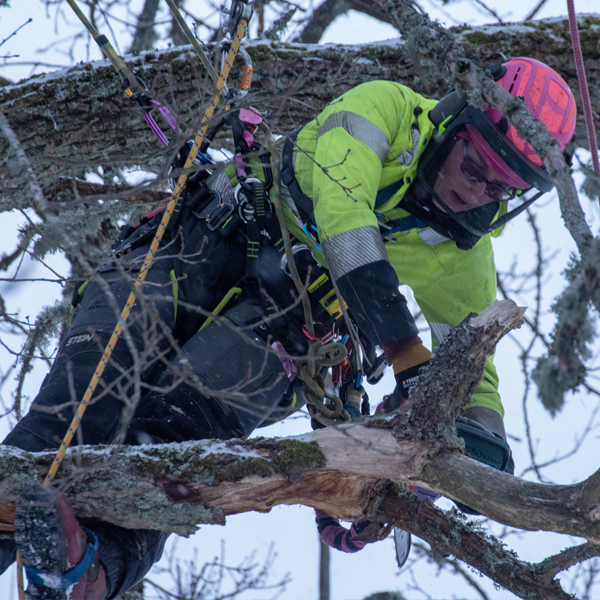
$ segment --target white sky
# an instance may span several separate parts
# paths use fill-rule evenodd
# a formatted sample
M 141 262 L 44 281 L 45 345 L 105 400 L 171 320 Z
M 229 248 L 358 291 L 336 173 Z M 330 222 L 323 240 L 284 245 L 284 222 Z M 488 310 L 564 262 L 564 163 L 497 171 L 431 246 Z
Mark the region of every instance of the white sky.
M 225 540 L 226 564 L 236 565 L 256 549 L 258 562 L 263 560 L 272 543 L 278 556 L 272 571 L 272 582 L 289 571 L 293 579 L 282 597 L 286 599 L 318 598 L 318 545 L 312 510 L 302 507 L 277 507 L 266 515 L 250 514 L 228 518 L 227 527 L 205 526 L 189 540 L 177 539 L 178 557 L 191 559 L 196 549 L 199 562 L 208 561 L 220 553 L 220 541 Z M 332 551 L 332 600 L 360 599 L 375 591 L 398 590 L 407 593 L 414 582 L 406 570 L 398 575 L 391 540 L 385 540 L 351 556 Z M 39 0 L 12 0 L 12 9 L 0 9 L 0 42 L 29 17 L 35 20 L 0 48 L 0 55 L 21 54 L 10 62 L 41 60 L 56 65 L 72 65 L 71 59 L 55 49 L 42 56 L 36 52 L 39 48 L 48 47 L 66 36 L 65 17 L 72 25 L 71 32 L 81 33 L 81 25 L 66 11 L 55 23 L 53 10 L 48 15 Z M 530 393 L 528 403 L 540 457 L 550 459 L 571 445 L 598 400 L 583 393 L 569 396 L 567 408 L 554 420 L 541 407 L 534 393 Z M 499 345 L 496 360 L 501 380 L 500 388 L 507 414 L 505 420 L 518 469 L 528 463 L 527 448 L 513 438 L 525 440 L 522 406 L 523 385 L 520 374 L 519 347 L 508 338 Z M 559 253 L 553 262 L 546 300 L 546 311 L 562 285 L 562 271 L 574 246 L 562 224 L 556 199 L 549 199 L 535 209 L 547 252 L 558 248 Z M 531 232 L 522 219 L 511 224 L 494 244 L 499 271 L 507 270 L 516 259 L 522 273 L 533 267 L 535 258 Z M 327 32 L 323 41 L 329 43 L 364 43 L 397 37 L 393 28 L 353 12 L 338 19 Z M 41 307 L 60 296 L 58 284 L 40 282 L 28 286 L 0 281 L 0 293 L 8 301 L 10 310 L 33 320 Z M 589 438 L 578 456 L 547 472 L 556 483 L 568 484 L 583 479 L 597 468 L 598 439 L 596 431 Z M 534 533 L 521 538 L 513 535 L 509 541 L 523 559 L 536 561 L 576 541 L 552 534 Z M 438 577 L 432 568 L 416 570 L 419 585 L 433 598 L 477 598 L 476 592 L 457 585 L 457 580 L 444 576 Z M 476 24 L 492 21 L 466 0 L 447 5 L 444 11 L 438 10 L 427 0 L 420 4 L 444 23 L 455 24 L 447 15 L 460 15 L 460 21 Z M 21 215 L 1 214 L 2 233 L 0 239 L 0 252 L 13 250 Z M 507 21 L 519 20 L 532 9 L 533 1 L 518 4 L 495 1 L 489 4 Z M 305 432 L 309 426 L 307 420 L 297 419 L 260 431 L 260 435 L 285 436 Z M 11 568 L 0 580 L 3 599 L 16 598 L 15 571 Z M 40 265 L 24 261 L 19 276 L 53 278 L 52 273 Z M 543 17 L 566 15 L 566 4 L 558 0 L 550 0 L 538 16 Z M 30 398 L 34 397 L 45 373 L 44 365 L 39 365 L 31 376 L 25 392 Z M 13 80 L 29 76 L 31 69 L 25 66 L 0 67 L 0 74 Z M 597 206 L 581 197 L 595 232 L 600 222 Z M 493 599 L 504 600 L 514 597 L 503 590 L 497 591 L 485 579 L 478 579 Z M 373 403 L 394 385 L 389 373 L 384 383 L 370 393 Z M 577 9 L 579 13 L 598 11 L 598 0 L 577 0 Z M 49 257 L 48 266 L 63 274 L 68 272 L 62 257 Z M 0 347 L 0 371 L 12 360 Z M 0 400 L 11 405 L 9 390 L 6 386 L 0 392 Z M 270 596 L 264 593 L 248 593 L 241 598 L 256 600 Z M 82 44 L 77 49 L 76 61 L 87 60 Z M 525 306 L 533 302 L 532 293 L 517 301 Z M 92 45 L 90 59 L 99 59 L 99 51 Z M 133 13 L 139 12 L 140 0 L 131 4 Z M 194 8 L 198 15 L 205 15 L 200 4 Z M 511 339 L 527 339 L 522 333 L 516 333 Z M 162 577 L 155 569 L 149 576 L 154 579 Z M 10 343 L 15 341 L 3 334 L 3 342 Z M 547 315 L 546 322 L 551 324 L 553 316 Z M 115 26 L 115 33 L 121 38 L 119 27 Z M 425 596 L 408 594 L 411 599 Z M 164 558 L 160 566 L 168 566 Z M 8 426 L 7 418 L 0 425 Z

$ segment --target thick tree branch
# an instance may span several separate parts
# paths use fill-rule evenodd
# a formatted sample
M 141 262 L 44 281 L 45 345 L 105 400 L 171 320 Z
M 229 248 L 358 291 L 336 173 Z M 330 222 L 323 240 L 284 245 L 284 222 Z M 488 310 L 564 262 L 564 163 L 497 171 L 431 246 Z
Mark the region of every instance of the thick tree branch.
M 431 443 L 415 440 L 417 431 L 403 432 L 402 440 L 393 432 L 404 413 L 419 412 L 413 407 L 406 407 L 397 415 L 315 432 L 290 440 L 255 440 L 224 442 L 200 442 L 160 446 L 89 448 L 73 449 L 62 471 L 63 486 L 81 517 L 98 518 L 129 527 L 154 527 L 169 531 L 189 532 L 197 522 L 221 522 L 226 515 L 253 510 L 268 511 L 273 505 L 298 503 L 318 507 L 344 519 L 355 520 L 361 518 L 374 494 L 378 493 L 381 480 L 408 482 L 424 486 L 467 504 L 500 522 L 523 529 L 550 530 L 586 538 L 600 544 L 599 498 L 591 502 L 598 474 L 581 484 L 566 486 L 544 485 L 523 481 L 471 460 L 456 452 L 444 452 Z M 50 452 L 35 455 L 4 447 L 0 465 L 0 492 L 3 528 L 10 529 L 12 507 L 22 488 L 42 478 L 51 458 Z M 506 323 L 506 319 L 498 319 L 497 307 L 493 306 L 471 322 L 483 346 L 490 343 Z M 474 335 L 461 334 L 464 343 L 473 344 Z M 512 302 L 496 303 L 509 308 Z M 480 355 L 483 361 L 490 347 Z
M 67 178 L 59 178 L 48 194 L 63 203 L 72 203 L 93 202 L 99 200 L 118 198 L 126 200 L 132 203 L 143 204 L 154 206 L 165 202 L 170 198 L 171 194 L 167 192 L 125 185 L 110 185 Z
M 485 535 L 470 524 L 461 519 L 445 513 L 428 502 L 424 502 L 409 494 L 403 494 L 398 497 L 388 496 L 382 501 L 378 518 L 388 521 L 394 520 L 396 525 L 423 539 L 444 556 L 452 555 L 466 563 L 471 565 L 503 587 L 521 598 L 544 598 L 544 600 L 565 600 L 575 598 L 561 589 L 560 583 L 552 578 L 541 578 L 537 566 L 520 560 L 515 554 L 508 551 L 503 544 L 494 538 Z
M 331 24 L 337 18 L 350 10 L 355 10 L 383 22 L 391 23 L 390 15 L 375 3 L 367 0 L 326 0 L 318 6 L 308 18 L 303 30 L 293 40 L 293 42 L 308 44 L 318 44 L 326 30 Z
M 451 331 L 448 337 L 436 352 L 430 364 L 420 375 L 418 387 L 409 400 L 410 410 L 401 411 L 396 431 L 397 436 L 402 436 L 402 431 L 408 431 L 422 439 L 432 441 L 445 436 L 448 429 L 452 428 L 461 408 L 469 402 L 475 387 L 480 381 L 483 375 L 483 365 L 488 356 L 492 354 L 498 341 L 509 331 L 522 326 L 525 309 L 518 307 L 511 301 L 500 301 L 494 303 L 480 315 L 473 315 Z M 445 374 L 440 378 L 439 373 Z
M 25 151 L 45 180 L 53 181 L 60 174 L 65 175 L 65 166 L 54 162 L 78 160 L 79 168 L 101 164 L 130 167 L 167 159 L 168 154 L 161 151 L 135 106 L 130 105 L 121 93 L 116 76 L 108 63 L 101 61 L 35 77 L 16 85 L 0 88 L 0 104 Z M 262 43 L 245 44 L 254 61 L 255 75 L 250 102 L 261 110 L 272 110 L 271 124 L 275 130 L 289 131 L 315 117 L 325 104 L 351 87 L 373 79 L 388 79 L 406 84 L 425 96 L 440 97 L 451 87 L 450 79 L 432 81 L 422 75 L 428 70 L 425 62 L 416 73 L 405 44 L 330 47 L 310 47 L 292 44 Z M 454 30 L 459 44 L 468 44 L 469 55 L 484 64 L 507 55 L 525 55 L 549 62 L 574 89 L 577 85 L 567 21 L 546 20 L 523 25 L 498 25 L 479 28 L 462 27 Z M 160 52 L 149 52 L 127 59 L 128 65 L 150 85 L 153 96 L 167 102 L 184 125 L 193 124 L 212 88 L 189 46 Z M 594 111 L 600 113 L 600 51 L 597 44 L 597 30 L 600 18 L 587 16 L 578 19 Z M 0 137 L 0 212 L 18 204 L 28 206 L 28 198 L 12 167 L 7 141 Z M 585 127 L 580 112 L 578 143 L 586 144 Z M 303 82 L 290 99 L 286 93 L 298 80 Z M 237 81 L 235 72 L 230 82 Z

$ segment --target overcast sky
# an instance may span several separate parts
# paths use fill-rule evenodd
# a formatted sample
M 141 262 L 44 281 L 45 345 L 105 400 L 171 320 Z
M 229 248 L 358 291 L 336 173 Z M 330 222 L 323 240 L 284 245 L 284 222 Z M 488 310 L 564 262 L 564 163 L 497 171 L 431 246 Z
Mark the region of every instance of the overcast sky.
M 293 580 L 282 597 L 288 599 L 318 598 L 318 545 L 312 510 L 304 507 L 277 507 L 266 515 L 248 514 L 229 518 L 226 527 L 206 526 L 188 540 L 172 537 L 180 558 L 192 558 L 195 550 L 200 564 L 220 553 L 220 542 L 224 539 L 226 564 L 236 565 L 255 550 L 257 561 L 262 561 L 273 543 L 278 554 L 272 572 L 272 582 L 289 572 Z M 82 29 L 67 9 L 57 17 L 53 8 L 48 14 L 39 0 L 11 0 L 12 9 L 0 9 L 0 41 L 31 16 L 34 21 L 0 48 L 1 55 L 20 54 L 11 63 L 37 60 L 53 65 L 70 65 L 74 63 L 59 46 L 41 55 L 37 52 Z M 407 590 L 413 582 L 412 573 L 397 573 L 391 539 L 368 547 L 354 556 L 332 552 L 332 596 L 333 600 L 358 599 L 378 590 Z M 501 380 L 500 389 L 507 413 L 506 426 L 516 458 L 517 470 L 528 462 L 524 438 L 524 426 L 521 402 L 523 392 L 517 343 L 522 335 L 518 333 L 499 344 L 496 360 Z M 582 394 L 570 397 L 567 409 L 555 419 L 548 417 L 532 392 L 528 401 L 541 458 L 552 458 L 565 446 L 570 445 L 597 401 Z M 556 199 L 551 193 L 534 210 L 540 224 L 545 248 L 559 248 L 547 287 L 555 295 L 562 287 L 561 272 L 575 246 L 562 225 Z M 338 19 L 326 33 L 323 42 L 340 44 L 373 42 L 397 37 L 393 28 L 356 13 Z M 517 259 L 521 273 L 534 266 L 532 235 L 524 219 L 511 224 L 494 244 L 499 271 L 507 270 Z M 60 296 L 60 288 L 56 283 L 42 282 L 28 285 L 0 282 L 0 292 L 8 302 L 10 310 L 33 320 L 41 306 Z M 573 483 L 587 476 L 597 467 L 598 440 L 595 432 L 587 441 L 577 458 L 563 463 L 546 474 L 558 483 Z M 508 541 L 523 559 L 536 561 L 576 541 L 552 534 L 534 533 L 522 538 L 513 535 Z M 476 593 L 458 585 L 456 580 L 446 576 L 437 577 L 432 569 L 417 569 L 415 573 L 419 583 L 432 598 L 477 597 Z M 462 22 L 473 24 L 491 22 L 489 16 L 466 0 L 448 4 L 442 12 L 425 0 L 420 4 L 447 25 Z M 23 218 L 17 214 L 1 214 L 0 252 L 13 250 L 18 224 Z M 532 9 L 533 2 L 510 3 L 494 1 L 488 4 L 506 21 L 518 21 Z M 282 436 L 305 432 L 310 426 L 306 419 L 294 419 L 258 433 Z M 55 279 L 50 270 L 25 260 L 19 272 L 21 278 L 41 277 Z M 3 599 L 16 598 L 15 571 L 12 567 L 0 580 Z M 31 66 L 0 66 L 0 74 L 12 80 L 30 76 Z M 558 0 L 550 0 L 538 17 L 557 17 L 566 15 L 566 4 Z M 46 371 L 43 365 L 38 365 L 26 388 L 26 394 L 33 398 Z M 597 206 L 582 197 L 589 219 L 597 232 L 599 222 Z M 64 275 L 69 271 L 62 257 L 49 257 L 48 267 Z M 369 394 L 373 398 L 380 397 L 394 385 L 389 373 L 384 382 Z M 598 11 L 598 0 L 577 0 L 578 12 Z M 504 591 L 496 591 L 485 581 L 484 585 L 491 598 L 502 600 L 514 597 Z M 127 45 L 120 25 L 113 27 L 122 51 Z M 4 405 L 11 405 L 10 387 L 5 386 L 0 392 Z M 3 370 L 12 358 L 0 347 L 0 366 Z M 82 44 L 76 48 L 75 62 L 87 59 Z M 524 306 L 533 302 L 533 294 L 525 294 L 518 302 Z M 268 597 L 265 593 L 249 593 L 242 598 L 255 599 Z M 149 577 L 166 581 L 156 568 Z M 99 59 L 99 52 L 92 46 L 89 59 Z M 192 10 L 201 16 L 205 15 L 199 2 Z M 132 3 L 133 14 L 138 12 L 142 2 Z M 4 343 L 17 343 L 1 332 Z M 7 430 L 10 418 L 5 418 L 0 423 Z M 550 294 L 546 299 L 546 308 L 552 303 Z M 168 562 L 164 559 L 159 566 L 166 568 Z M 41 66 L 35 72 L 49 68 Z M 451 506 L 446 500 L 441 506 Z

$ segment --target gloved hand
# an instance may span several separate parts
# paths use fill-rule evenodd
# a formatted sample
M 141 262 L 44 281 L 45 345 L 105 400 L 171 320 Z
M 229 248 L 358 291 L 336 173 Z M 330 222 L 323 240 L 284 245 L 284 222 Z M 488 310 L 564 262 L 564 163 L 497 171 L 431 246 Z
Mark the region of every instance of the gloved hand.
M 415 336 L 415 342 L 407 348 L 394 353 L 389 360 L 393 366 L 396 382 L 396 388 L 392 394 L 384 397 L 384 404 L 383 409 L 385 413 L 390 412 L 398 408 L 410 395 L 417 382 L 420 371 L 431 359 L 431 353 L 422 343 L 419 337 Z M 384 347 L 387 357 L 388 353 Z

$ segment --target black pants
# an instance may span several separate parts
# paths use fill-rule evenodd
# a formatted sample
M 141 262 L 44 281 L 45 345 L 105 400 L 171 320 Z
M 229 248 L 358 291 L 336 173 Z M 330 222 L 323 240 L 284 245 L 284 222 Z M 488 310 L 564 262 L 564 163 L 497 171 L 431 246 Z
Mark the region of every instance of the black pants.
M 183 228 L 164 241 L 143 286 L 143 297 L 136 302 L 72 444 L 105 444 L 125 441 L 129 444 L 176 442 L 212 438 L 226 439 L 250 434 L 279 405 L 290 384 L 280 360 L 266 345 L 269 333 L 263 322 L 264 313 L 260 300 L 247 295 L 228 305 L 220 318 L 199 332 L 200 326 L 222 298 L 245 275 L 245 246 L 243 238 L 233 241 L 207 229 L 205 221 L 184 214 Z M 57 449 L 70 423 L 76 405 L 85 392 L 132 287 L 148 247 L 147 243 L 127 255 L 116 264 L 105 266 L 84 291 L 75 317 L 61 343 L 55 362 L 28 414 L 18 424 L 2 443 L 31 451 Z M 130 530 L 107 524 L 93 527 L 100 540 L 100 557 L 110 579 L 110 598 L 116 597 L 140 581 L 163 552 L 166 534 L 150 530 Z M 14 560 L 15 550 L 12 540 L 0 540 L 0 568 L 3 572 Z

